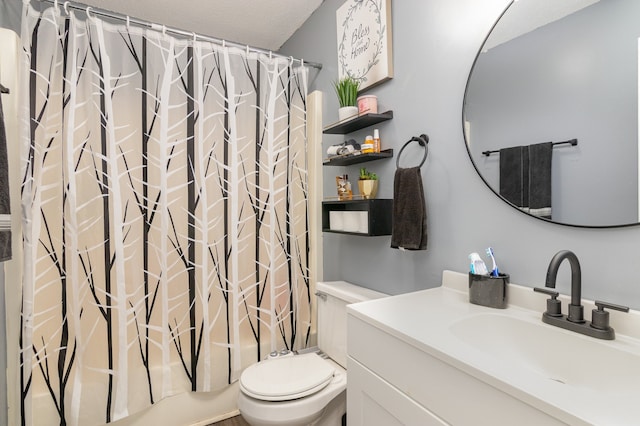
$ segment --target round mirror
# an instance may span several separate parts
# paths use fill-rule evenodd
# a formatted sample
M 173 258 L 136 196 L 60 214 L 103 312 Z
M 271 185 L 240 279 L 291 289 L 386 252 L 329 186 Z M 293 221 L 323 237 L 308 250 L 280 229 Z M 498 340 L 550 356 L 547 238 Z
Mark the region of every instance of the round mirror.
M 640 36 L 640 0 L 516 0 L 510 4 L 494 26 L 478 54 L 468 79 L 463 108 L 463 122 L 466 144 L 472 163 L 483 180 L 502 200 L 530 215 L 560 224 L 585 227 L 616 227 L 639 224 L 638 113 L 638 95 Z

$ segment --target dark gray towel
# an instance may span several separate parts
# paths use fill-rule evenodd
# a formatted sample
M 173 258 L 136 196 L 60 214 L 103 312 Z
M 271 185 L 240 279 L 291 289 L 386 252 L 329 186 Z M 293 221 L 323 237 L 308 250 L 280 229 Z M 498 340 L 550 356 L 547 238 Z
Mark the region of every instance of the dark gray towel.
M 2 106 L 1 95 L 0 97 L 0 214 L 10 214 L 10 201 L 9 182 L 8 171 L 7 144 L 4 117 Z M 11 230 L 0 231 L 0 261 L 10 260 L 12 256 L 11 243 Z
M 525 181 L 528 179 L 528 151 L 521 146 L 500 149 L 500 161 L 499 165 L 500 175 L 500 194 L 508 201 L 518 207 L 526 207 L 528 197 L 525 193 L 528 187 Z
M 419 167 L 412 168 L 398 168 L 395 173 L 394 182 L 394 193 L 391 248 L 403 248 L 409 250 L 426 250 L 427 244 L 427 218 L 426 207 L 421 172 Z
M 541 217 L 551 219 L 551 202 L 552 188 L 551 173 L 552 155 L 553 145 L 551 141 L 544 143 L 536 144 L 528 146 L 529 156 L 529 191 L 529 213 Z
M 530 214 L 551 219 L 551 174 L 552 142 L 500 149 L 500 193 L 506 200 Z

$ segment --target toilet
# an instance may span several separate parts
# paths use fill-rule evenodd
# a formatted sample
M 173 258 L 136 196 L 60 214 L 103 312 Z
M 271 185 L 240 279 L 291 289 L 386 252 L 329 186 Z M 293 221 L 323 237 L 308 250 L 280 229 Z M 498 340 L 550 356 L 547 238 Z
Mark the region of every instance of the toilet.
M 248 367 L 240 377 L 240 392 L 238 400 L 238 406 L 241 416 L 252 426 L 339 426 L 346 411 L 346 396 L 347 376 L 346 372 L 347 344 L 346 332 L 347 320 L 346 305 L 383 297 L 387 295 L 342 281 L 332 282 L 317 282 L 316 289 L 318 312 L 317 331 L 318 347 L 299 351 L 295 354 L 288 351 L 274 352 L 265 360 Z

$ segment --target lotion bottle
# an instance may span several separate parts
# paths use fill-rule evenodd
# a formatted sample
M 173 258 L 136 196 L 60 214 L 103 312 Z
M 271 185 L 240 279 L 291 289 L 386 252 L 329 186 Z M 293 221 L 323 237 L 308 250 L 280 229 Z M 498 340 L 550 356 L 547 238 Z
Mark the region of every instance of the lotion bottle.
M 379 153 L 381 152 L 381 143 L 378 129 L 374 129 L 373 141 L 374 143 L 374 152 Z

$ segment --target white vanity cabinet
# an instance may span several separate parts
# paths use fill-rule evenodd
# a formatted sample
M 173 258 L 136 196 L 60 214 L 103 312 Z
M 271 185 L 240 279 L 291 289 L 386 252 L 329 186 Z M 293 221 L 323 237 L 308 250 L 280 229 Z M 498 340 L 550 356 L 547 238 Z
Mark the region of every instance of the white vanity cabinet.
M 541 323 L 538 312 L 526 311 L 516 307 L 503 310 L 494 310 L 469 304 L 465 290 L 467 275 L 447 272 L 445 282 L 452 281 L 458 288 L 442 287 L 355 304 L 348 306 L 347 341 L 348 360 L 347 415 L 349 426 L 431 425 L 478 426 L 517 426 L 576 425 L 599 424 L 582 404 L 573 404 L 572 390 L 557 382 L 544 378 L 540 379 L 522 362 L 508 354 L 483 352 L 461 341 L 454 334 L 457 325 L 466 318 L 480 318 L 484 314 L 518 315 L 531 317 L 534 324 Z M 610 410 L 605 410 L 600 420 L 610 418 Z M 478 334 L 495 334 L 495 330 L 483 330 Z M 544 298 L 535 303 L 544 306 Z M 534 294 L 529 288 L 526 293 Z
M 638 426 L 640 416 L 640 311 L 632 310 L 627 313 L 611 312 L 611 322 L 616 331 L 616 340 L 600 340 L 543 323 L 541 317 L 548 296 L 533 292 L 531 288 L 509 283 L 509 306 L 504 309 L 494 309 L 468 303 L 468 274 L 445 271 L 441 287 L 349 305 L 347 309 L 347 347 L 348 357 L 347 414 L 349 426 L 430 425 L 479 426 L 618 425 Z M 594 308 L 594 302 L 582 299 L 586 313 Z M 565 310 L 570 298 L 562 294 L 559 298 Z
M 347 414 L 349 426 L 432 425 L 514 425 L 525 426 L 560 425 L 565 424 L 537 409 L 433 356 L 403 339 L 397 331 L 371 321 L 352 311 L 348 316 L 348 363 Z

